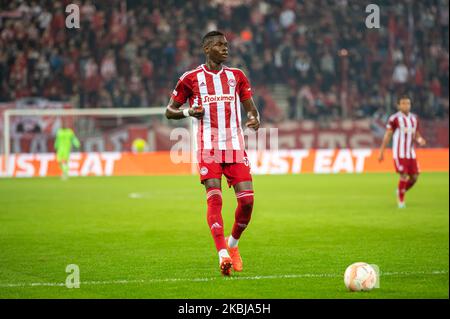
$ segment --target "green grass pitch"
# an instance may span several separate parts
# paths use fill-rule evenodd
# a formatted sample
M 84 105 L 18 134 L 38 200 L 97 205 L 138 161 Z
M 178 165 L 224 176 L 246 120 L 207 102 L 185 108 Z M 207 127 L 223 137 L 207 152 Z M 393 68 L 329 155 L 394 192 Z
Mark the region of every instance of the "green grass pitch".
M 398 177 L 394 174 L 254 176 L 255 204 L 252 221 L 241 239 L 240 248 L 244 263 L 244 271 L 229 278 L 222 277 L 218 270 L 218 260 L 206 221 L 205 193 L 196 176 L 170 177 L 105 177 L 73 178 L 64 182 L 57 178 L 37 179 L 0 179 L 0 298 L 449 298 L 449 192 L 448 173 L 423 173 L 417 185 L 407 194 L 407 209 L 396 209 L 395 192 Z M 343 273 L 348 265 L 359 260 L 378 265 L 382 273 L 379 289 L 360 293 L 347 292 L 343 283 Z M 223 213 L 227 235 L 234 219 L 235 199 L 232 189 L 225 189 Z M 69 289 L 64 285 L 67 275 L 65 271 L 68 264 L 79 265 L 81 284 L 79 289 Z

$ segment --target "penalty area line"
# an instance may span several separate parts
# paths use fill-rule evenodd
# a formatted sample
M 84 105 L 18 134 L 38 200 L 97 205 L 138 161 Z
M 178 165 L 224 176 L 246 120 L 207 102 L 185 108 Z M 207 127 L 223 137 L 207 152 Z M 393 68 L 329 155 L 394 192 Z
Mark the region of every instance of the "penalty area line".
M 171 282 L 206 282 L 220 280 L 253 280 L 276 279 L 308 278 L 331 278 L 342 277 L 344 274 L 316 274 L 313 273 L 309 274 L 296 274 L 274 275 L 249 276 L 223 277 L 185 278 L 173 278 L 151 279 L 129 280 L 90 281 L 81 281 L 79 286 L 100 285 L 115 285 L 138 284 L 145 284 Z M 56 282 L 38 282 L 34 283 L 0 283 L 0 288 L 16 288 L 39 287 L 65 287 L 66 283 Z M 434 271 L 400 272 L 382 272 L 380 276 L 402 276 L 433 275 L 437 275 L 448 274 L 448 270 L 436 270 Z

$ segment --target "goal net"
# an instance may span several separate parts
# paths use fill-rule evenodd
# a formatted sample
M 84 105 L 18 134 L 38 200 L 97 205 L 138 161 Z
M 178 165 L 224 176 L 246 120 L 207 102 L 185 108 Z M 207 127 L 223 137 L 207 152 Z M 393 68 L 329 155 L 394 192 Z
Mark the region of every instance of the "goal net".
M 192 125 L 189 119 L 178 121 L 168 120 L 164 117 L 166 107 L 151 107 L 147 108 L 114 108 L 92 109 L 38 109 L 34 108 L 8 109 L 3 112 L 3 118 L 1 130 L 1 145 L 2 153 L 0 167 L 3 176 L 13 176 L 15 168 L 23 158 L 30 159 L 33 154 L 43 156 L 55 153 L 54 145 L 56 134 L 59 128 L 68 127 L 72 129 L 81 143 L 80 148 L 72 151 L 78 153 L 128 153 L 168 151 L 178 142 L 172 133 L 174 128 L 184 128 L 192 137 Z M 188 141 L 189 145 L 184 145 L 184 149 L 192 150 L 192 141 Z

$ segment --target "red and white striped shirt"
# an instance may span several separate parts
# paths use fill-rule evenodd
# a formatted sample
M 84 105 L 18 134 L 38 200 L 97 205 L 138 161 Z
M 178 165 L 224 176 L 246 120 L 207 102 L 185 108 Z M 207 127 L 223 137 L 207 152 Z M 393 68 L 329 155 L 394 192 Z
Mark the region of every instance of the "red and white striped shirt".
M 417 116 L 411 113 L 407 115 L 401 112 L 397 112 L 391 116 L 388 121 L 387 128 L 393 130 L 393 143 L 392 147 L 394 159 L 416 159 L 416 154 L 414 148 L 414 144 L 416 133 L 419 128 L 419 121 Z
M 183 74 L 180 78 L 172 94 L 172 98 L 176 101 L 182 104 L 188 100 L 191 107 L 202 106 L 205 111 L 203 118 L 199 120 L 192 118 L 194 129 L 196 133 L 195 143 L 195 149 L 200 151 L 207 150 L 244 150 L 244 140 L 241 125 L 241 117 L 240 102 L 248 99 L 252 97 L 251 87 L 247 78 L 240 69 L 223 66 L 220 71 L 209 70 L 204 63 L 198 67 Z

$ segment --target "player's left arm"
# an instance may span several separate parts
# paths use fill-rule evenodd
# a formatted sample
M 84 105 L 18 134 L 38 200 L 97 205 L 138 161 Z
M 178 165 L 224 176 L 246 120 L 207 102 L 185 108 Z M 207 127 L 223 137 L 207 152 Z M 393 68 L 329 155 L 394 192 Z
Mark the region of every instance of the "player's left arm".
M 258 111 L 252 97 L 252 89 L 250 83 L 248 79 L 242 71 L 240 71 L 235 75 L 237 75 L 239 82 L 238 90 L 239 96 L 242 102 L 242 104 L 246 112 L 248 120 L 245 124 L 248 127 L 253 129 L 257 131 L 260 125 L 260 119 Z
M 73 132 L 72 135 L 72 143 L 78 150 L 80 147 L 80 142 L 76 135 Z
M 421 146 L 425 146 L 426 144 L 426 140 L 425 140 L 420 132 L 420 122 L 417 118 L 417 125 L 415 137 L 416 142 Z
M 423 137 L 419 131 L 416 131 L 416 141 L 420 146 L 424 146 L 426 145 L 426 141 Z
M 244 124 L 248 127 L 253 129 L 257 131 L 260 125 L 260 120 L 258 111 L 252 97 L 248 99 L 242 102 L 243 106 L 247 114 L 248 121 Z

